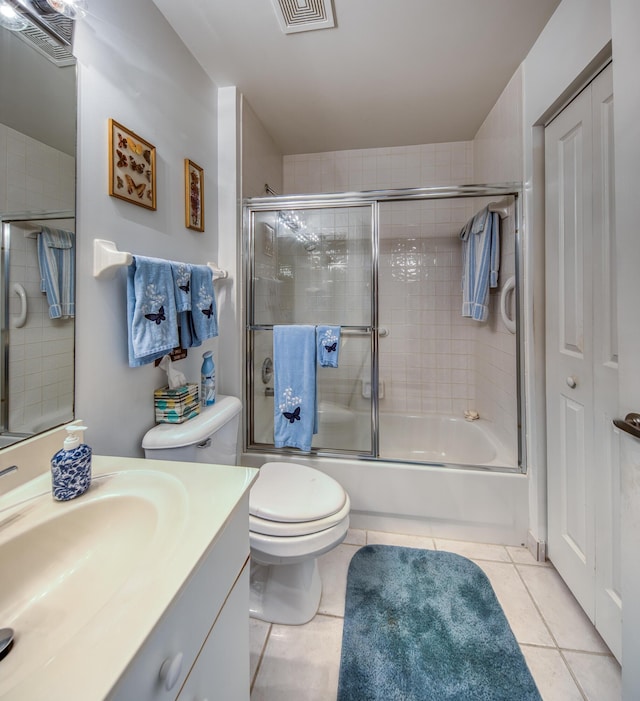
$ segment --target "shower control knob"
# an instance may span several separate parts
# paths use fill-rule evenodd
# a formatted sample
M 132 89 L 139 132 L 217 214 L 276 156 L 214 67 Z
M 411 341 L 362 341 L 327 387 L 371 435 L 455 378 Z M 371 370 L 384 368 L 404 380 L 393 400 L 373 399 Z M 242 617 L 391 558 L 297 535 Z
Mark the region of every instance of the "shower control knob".
M 566 378 L 566 382 L 569 387 L 573 389 L 577 386 L 577 379 L 573 376 L 569 376 Z

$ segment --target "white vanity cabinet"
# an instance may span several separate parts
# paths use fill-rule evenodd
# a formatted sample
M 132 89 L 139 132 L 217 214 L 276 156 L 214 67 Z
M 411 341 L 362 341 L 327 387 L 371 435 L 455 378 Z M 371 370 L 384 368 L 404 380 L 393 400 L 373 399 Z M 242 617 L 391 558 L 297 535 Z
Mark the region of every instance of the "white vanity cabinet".
M 232 701 L 249 701 L 249 533 L 248 490 L 234 509 L 224 527 L 187 580 L 108 696 L 109 701 Z

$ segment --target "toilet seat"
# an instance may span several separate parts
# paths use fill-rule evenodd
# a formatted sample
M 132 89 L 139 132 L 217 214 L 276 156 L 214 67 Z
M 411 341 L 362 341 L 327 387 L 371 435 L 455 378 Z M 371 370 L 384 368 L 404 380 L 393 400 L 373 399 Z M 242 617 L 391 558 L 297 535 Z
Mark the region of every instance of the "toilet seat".
M 250 530 L 267 534 L 298 535 L 316 532 L 330 527 L 341 520 L 345 514 L 339 515 L 346 509 L 348 514 L 348 498 L 342 486 L 331 477 L 315 469 L 301 464 L 277 462 L 269 462 L 260 467 L 260 473 L 250 492 L 250 520 L 257 527 Z
M 343 507 L 337 512 L 329 516 L 311 521 L 295 522 L 281 522 L 264 519 L 254 516 L 250 514 L 249 520 L 251 533 L 259 534 L 267 536 L 285 537 L 289 538 L 293 537 L 310 535 L 326 530 L 335 526 L 345 519 L 350 514 L 350 501 L 345 492 L 345 501 Z

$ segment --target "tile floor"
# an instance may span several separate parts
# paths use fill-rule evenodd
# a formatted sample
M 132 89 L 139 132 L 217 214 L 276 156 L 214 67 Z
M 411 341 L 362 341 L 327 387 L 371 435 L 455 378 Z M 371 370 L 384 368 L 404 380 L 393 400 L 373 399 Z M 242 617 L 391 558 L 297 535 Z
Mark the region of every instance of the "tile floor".
M 258 620 L 251 619 L 251 701 L 336 701 L 347 573 L 349 561 L 360 546 L 375 543 L 451 551 L 471 559 L 482 568 L 491 582 L 518 641 L 544 701 L 621 701 L 620 667 L 551 564 L 536 562 L 525 548 L 474 543 L 351 529 L 343 544 L 319 559 L 323 591 L 318 615 L 304 626 L 271 625 Z

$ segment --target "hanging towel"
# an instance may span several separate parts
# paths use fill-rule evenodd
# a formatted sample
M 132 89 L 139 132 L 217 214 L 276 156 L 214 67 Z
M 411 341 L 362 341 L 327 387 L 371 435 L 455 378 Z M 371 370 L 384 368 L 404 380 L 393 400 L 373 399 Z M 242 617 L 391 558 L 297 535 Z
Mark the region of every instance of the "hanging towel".
M 127 285 L 127 309 L 129 360 L 130 367 L 138 367 L 161 357 L 179 344 L 174 286 L 170 262 L 165 260 L 134 255 L 133 262 L 128 266 Z
M 294 447 L 307 452 L 311 449 L 312 437 L 317 431 L 316 378 L 316 343 L 315 326 L 309 325 L 273 326 L 274 392 L 274 447 Z
M 467 222 L 459 234 L 462 241 L 462 294 L 463 292 L 462 316 L 472 318 L 478 321 L 486 321 L 488 314 L 488 301 L 489 287 L 497 288 L 500 256 L 499 225 L 499 213 L 490 212 L 486 207 Z
M 183 348 L 199 347 L 204 340 L 218 336 L 217 309 L 211 268 L 205 265 L 191 265 L 190 290 L 191 298 L 189 311 L 183 311 L 180 315 L 181 337 Z
M 191 283 L 192 265 L 185 263 L 171 261 L 171 270 L 174 283 L 174 290 L 176 305 L 176 311 L 179 313 L 186 311 L 191 310 L 192 301 L 191 296 Z
M 317 357 L 318 364 L 322 367 L 328 367 L 337 368 L 339 355 L 341 327 L 337 326 L 318 325 L 316 329 Z
M 46 293 L 49 309 L 49 318 L 75 317 L 75 233 L 64 230 L 51 228 L 43 226 L 37 238 L 37 249 L 41 280 L 41 291 Z
M 194 347 L 194 333 L 191 315 L 192 300 L 191 291 L 191 287 L 192 265 L 187 263 L 171 261 L 171 268 L 174 284 L 174 290 L 179 331 L 179 345 L 183 348 Z

